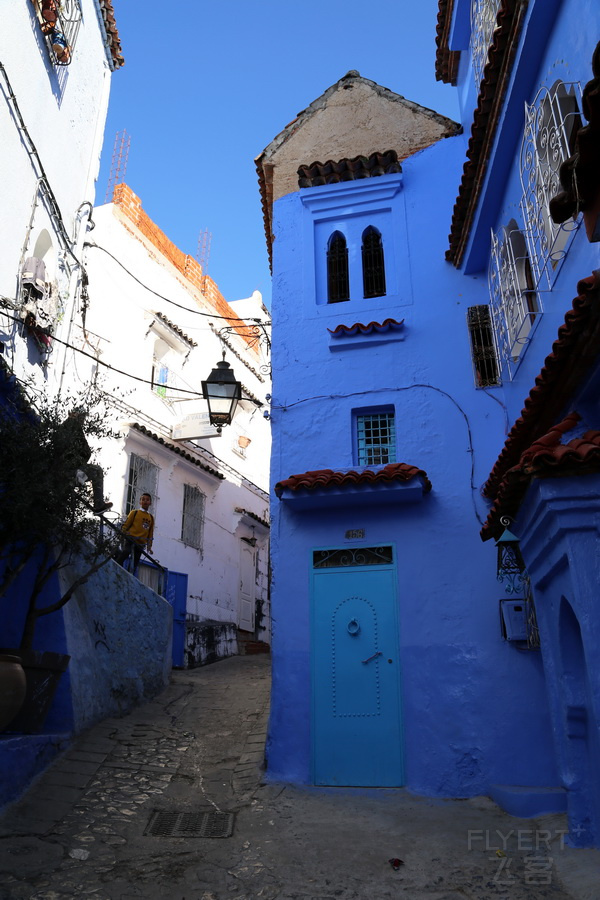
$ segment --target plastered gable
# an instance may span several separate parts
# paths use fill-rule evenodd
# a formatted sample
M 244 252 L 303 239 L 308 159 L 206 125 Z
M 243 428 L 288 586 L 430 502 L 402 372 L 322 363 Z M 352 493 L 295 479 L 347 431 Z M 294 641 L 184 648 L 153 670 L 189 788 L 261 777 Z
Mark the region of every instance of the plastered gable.
M 399 161 L 445 137 L 458 133 L 461 127 L 451 120 L 419 105 L 355 73 L 348 73 L 303 111 L 270 144 L 259 159 L 266 171 L 272 169 L 272 193 L 271 202 L 298 189 L 298 166 L 311 164 L 316 161 L 338 160 L 395 149 Z

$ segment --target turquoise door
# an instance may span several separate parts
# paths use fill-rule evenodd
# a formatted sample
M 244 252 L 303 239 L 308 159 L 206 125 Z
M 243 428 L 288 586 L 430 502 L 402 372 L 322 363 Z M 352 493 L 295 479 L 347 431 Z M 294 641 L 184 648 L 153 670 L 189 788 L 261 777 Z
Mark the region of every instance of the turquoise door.
M 403 784 L 402 729 L 400 715 L 398 636 L 395 595 L 396 572 L 394 567 L 367 566 L 344 569 L 328 568 L 313 572 L 313 775 L 315 784 L 358 786 L 399 786 Z

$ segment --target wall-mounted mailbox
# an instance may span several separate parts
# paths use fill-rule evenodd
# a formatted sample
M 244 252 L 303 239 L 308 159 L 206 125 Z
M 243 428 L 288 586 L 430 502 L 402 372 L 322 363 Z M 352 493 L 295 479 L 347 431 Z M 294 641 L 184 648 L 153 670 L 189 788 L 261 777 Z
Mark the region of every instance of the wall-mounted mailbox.
M 500 606 L 502 635 L 505 640 L 512 641 L 526 641 L 528 638 L 527 619 L 527 604 L 525 600 L 521 599 L 500 599 Z

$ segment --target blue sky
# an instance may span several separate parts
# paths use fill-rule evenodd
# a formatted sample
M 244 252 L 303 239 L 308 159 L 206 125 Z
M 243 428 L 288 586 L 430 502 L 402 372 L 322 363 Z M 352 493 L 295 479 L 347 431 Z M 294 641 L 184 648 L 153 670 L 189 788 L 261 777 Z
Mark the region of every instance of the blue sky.
M 200 231 L 207 228 L 213 235 L 208 271 L 228 300 L 240 299 L 259 289 L 270 306 L 271 287 L 254 159 L 284 126 L 350 68 L 414 101 L 456 119 L 459 113 L 453 88 L 434 81 L 435 35 L 438 0 L 400 0 L 371 7 L 357 0 L 317 7 L 265 0 L 260 5 L 237 0 L 227 3 L 178 0 L 168 6 L 155 0 L 113 0 L 126 65 L 114 74 L 96 202 L 104 203 L 116 131 L 126 130 L 132 139 L 125 180 L 140 198 L 146 212 L 184 252 L 196 256 Z

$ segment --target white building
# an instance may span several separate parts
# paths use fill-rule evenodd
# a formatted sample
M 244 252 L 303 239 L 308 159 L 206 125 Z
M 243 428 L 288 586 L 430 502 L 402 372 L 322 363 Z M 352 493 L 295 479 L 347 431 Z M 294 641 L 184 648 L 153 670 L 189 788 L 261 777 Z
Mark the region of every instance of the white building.
M 143 211 L 140 199 L 125 185 L 116 186 L 113 202 L 94 210 L 95 227 L 84 247 L 89 297 L 85 323 L 75 322 L 70 341 L 98 362 L 75 352 L 73 371 L 84 383 L 98 376 L 98 384 L 118 411 L 122 437 L 103 448 L 99 460 L 107 471 L 105 494 L 112 502 L 115 523 L 137 506 L 142 491 L 151 493 L 156 524 L 153 555 L 167 570 L 187 575 L 185 665 L 237 652 L 237 629 L 249 637 L 268 638 L 270 627 L 268 593 L 268 486 L 270 429 L 262 408 L 270 388 L 267 355 L 269 345 L 268 316 L 259 293 L 229 305 L 195 259 L 182 253 Z M 201 384 L 224 354 L 243 390 L 232 425 L 224 427 L 220 436 L 209 425 Z M 140 566 L 140 577 L 156 587 L 161 572 Z
M 56 392 L 64 380 L 65 347 L 51 336 L 68 342 L 81 282 L 81 248 L 93 202 L 109 96 L 111 73 L 124 63 L 110 0 L 28 0 L 10 4 L 10 12 L 3 20 L 0 80 L 0 172 L 2 177 L 0 269 L 0 340 L 5 360 L 16 375 Z

